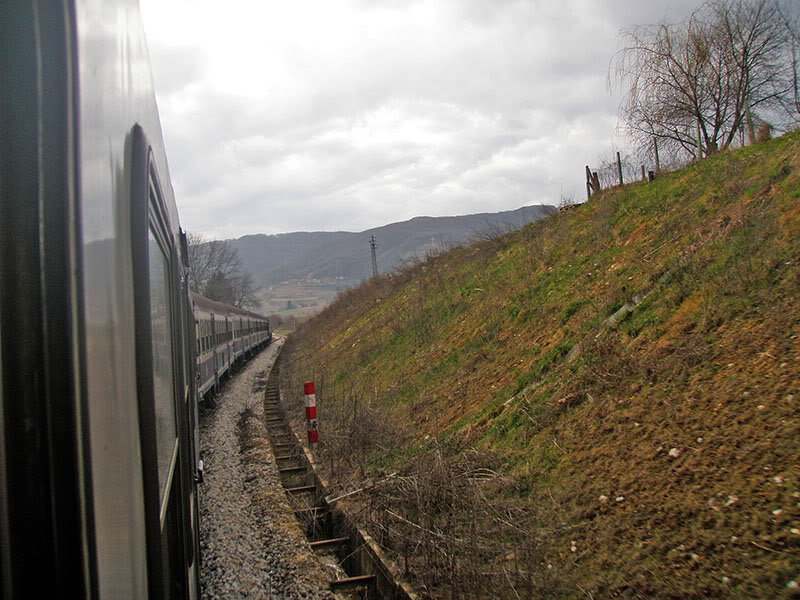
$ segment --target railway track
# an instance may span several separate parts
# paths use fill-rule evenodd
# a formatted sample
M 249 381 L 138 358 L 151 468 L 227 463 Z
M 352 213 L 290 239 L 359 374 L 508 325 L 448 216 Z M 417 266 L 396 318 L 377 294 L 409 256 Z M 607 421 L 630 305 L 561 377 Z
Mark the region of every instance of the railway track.
M 302 447 L 288 423 L 280 400 L 279 381 L 279 367 L 276 362 L 267 379 L 264 396 L 264 415 L 266 427 L 283 486 L 296 517 L 308 538 L 311 549 L 338 575 L 329 581 L 330 588 L 338 597 L 371 600 L 394 598 L 380 591 L 376 574 L 363 572 L 363 561 L 357 559 L 359 553 L 354 546 L 360 541 L 345 524 L 340 515 L 335 515 L 325 500 L 325 491 L 312 469 Z

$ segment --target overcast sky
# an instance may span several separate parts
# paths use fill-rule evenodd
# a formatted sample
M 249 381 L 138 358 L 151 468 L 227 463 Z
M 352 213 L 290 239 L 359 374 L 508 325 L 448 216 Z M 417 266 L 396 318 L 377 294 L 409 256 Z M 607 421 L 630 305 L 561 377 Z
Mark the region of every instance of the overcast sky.
M 583 169 L 614 143 L 619 99 L 607 87 L 608 66 L 622 27 L 682 18 L 700 3 L 696 0 L 279 0 L 140 0 L 171 174 L 184 229 L 224 239 L 246 234 L 320 230 L 358 231 L 422 215 L 436 216 L 507 210 L 530 204 L 557 203 L 561 194 L 584 199 Z

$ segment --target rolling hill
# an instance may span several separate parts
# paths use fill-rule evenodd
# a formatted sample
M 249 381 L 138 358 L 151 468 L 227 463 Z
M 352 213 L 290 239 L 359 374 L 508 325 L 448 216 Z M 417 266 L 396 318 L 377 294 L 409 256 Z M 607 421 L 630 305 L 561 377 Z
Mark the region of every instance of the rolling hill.
M 369 241 L 374 234 L 378 244 L 377 258 L 379 271 L 388 272 L 410 259 L 423 256 L 428 251 L 466 242 L 472 236 L 481 232 L 516 229 L 553 213 L 556 208 L 546 205 L 533 205 L 511 211 L 444 217 L 420 217 L 359 232 L 298 232 L 272 235 L 258 234 L 245 236 L 231 241 L 238 251 L 245 270 L 252 274 L 258 285 L 271 286 L 286 281 L 321 279 L 340 279 L 346 288 L 372 275 Z

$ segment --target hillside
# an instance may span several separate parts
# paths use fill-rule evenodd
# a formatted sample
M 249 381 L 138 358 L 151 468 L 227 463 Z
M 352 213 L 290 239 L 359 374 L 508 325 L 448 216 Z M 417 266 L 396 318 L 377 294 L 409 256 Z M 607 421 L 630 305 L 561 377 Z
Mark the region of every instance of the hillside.
M 397 474 L 353 498 L 351 506 L 424 597 L 679 598 L 792 598 L 800 567 L 800 132 L 774 140 L 718 155 L 655 180 L 607 190 L 589 202 L 511 233 L 448 252 L 391 276 L 383 276 L 350 290 L 291 337 L 283 373 L 286 392 L 300 400 L 302 380 L 316 380 L 322 442 L 318 459 L 335 486 L 346 489 L 368 479 Z
M 244 236 L 231 241 L 238 251 L 245 270 L 251 273 L 260 285 L 270 286 L 284 281 L 314 279 L 339 279 L 353 285 L 372 275 L 369 241 L 373 234 L 378 242 L 377 260 L 380 272 L 388 272 L 407 260 L 443 246 L 463 243 L 477 233 L 501 229 L 515 229 L 553 213 L 552 206 L 536 205 L 509 211 L 448 217 L 420 217 L 359 232 L 298 232 L 274 235 L 261 234 Z

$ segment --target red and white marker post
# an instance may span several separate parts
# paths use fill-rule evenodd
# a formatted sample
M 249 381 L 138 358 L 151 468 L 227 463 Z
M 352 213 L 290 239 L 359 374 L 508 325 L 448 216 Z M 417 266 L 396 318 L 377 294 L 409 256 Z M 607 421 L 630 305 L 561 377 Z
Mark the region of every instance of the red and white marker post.
M 316 403 L 314 381 L 304 383 L 305 405 L 307 424 L 308 441 L 310 446 L 314 448 L 318 441 L 318 433 L 317 412 Z

